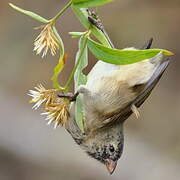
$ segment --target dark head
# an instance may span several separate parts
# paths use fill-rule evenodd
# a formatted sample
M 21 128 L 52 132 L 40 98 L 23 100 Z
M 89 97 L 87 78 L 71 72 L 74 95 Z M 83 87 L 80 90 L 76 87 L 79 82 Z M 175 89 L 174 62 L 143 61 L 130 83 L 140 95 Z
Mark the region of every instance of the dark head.
M 94 158 L 104 164 L 107 168 L 110 174 L 112 174 L 114 171 L 116 167 L 118 159 L 120 158 L 123 151 L 124 140 L 123 133 L 122 124 L 117 124 L 115 125 L 101 129 L 100 129 L 87 137 L 80 145 L 86 152 L 88 155 Z

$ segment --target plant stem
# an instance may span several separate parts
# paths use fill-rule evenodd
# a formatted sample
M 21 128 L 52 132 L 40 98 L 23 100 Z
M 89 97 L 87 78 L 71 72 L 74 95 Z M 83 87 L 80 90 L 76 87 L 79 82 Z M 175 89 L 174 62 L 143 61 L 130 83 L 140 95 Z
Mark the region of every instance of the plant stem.
M 58 13 L 55 17 L 50 20 L 51 22 L 55 22 L 68 8 L 72 5 L 72 0 L 70 0 L 68 4 Z
M 87 44 L 87 37 L 86 38 L 83 45 L 82 50 L 81 49 L 80 54 L 76 64 L 75 65 L 72 71 L 66 84 L 65 85 L 64 89 L 67 90 L 68 90 L 69 87 L 71 82 L 72 81 L 77 68 L 79 65 L 81 61 L 81 59 L 82 57 Z M 84 36 L 89 36 L 90 31 L 88 31 Z

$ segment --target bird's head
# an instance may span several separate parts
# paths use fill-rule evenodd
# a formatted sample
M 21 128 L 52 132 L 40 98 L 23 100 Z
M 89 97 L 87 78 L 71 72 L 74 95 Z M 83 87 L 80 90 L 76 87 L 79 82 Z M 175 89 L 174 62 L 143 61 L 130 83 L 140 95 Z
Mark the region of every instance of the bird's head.
M 87 137 L 80 145 L 86 152 L 88 155 L 99 161 L 105 165 L 106 165 L 107 169 L 111 175 L 113 173 L 116 167 L 118 159 L 121 157 L 123 150 L 124 141 L 122 125 L 121 124 L 119 125 L 116 124 L 115 126 L 109 127 L 104 128 L 100 129 Z

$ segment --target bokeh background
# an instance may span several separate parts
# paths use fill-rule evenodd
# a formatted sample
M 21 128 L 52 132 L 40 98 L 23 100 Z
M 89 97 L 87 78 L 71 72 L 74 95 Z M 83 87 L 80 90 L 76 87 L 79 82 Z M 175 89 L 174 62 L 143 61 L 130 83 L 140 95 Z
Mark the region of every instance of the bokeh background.
M 116 47 L 121 48 L 130 46 L 141 47 L 149 38 L 154 37 L 154 47 L 163 48 L 171 50 L 175 53 L 171 64 L 151 96 L 140 109 L 141 117 L 138 121 L 133 115 L 125 124 L 125 147 L 123 155 L 114 174 L 110 177 L 107 171 L 103 166 L 87 156 L 82 152 L 69 135 L 62 127 L 55 130 L 50 126 L 46 126 L 44 119 L 40 114 L 40 110 L 34 112 L 31 108 L 32 105 L 28 103 L 29 98 L 27 92 L 39 83 L 43 83 L 47 88 L 52 88 L 50 78 L 53 72 L 52 68 L 57 62 L 57 57 L 46 56 L 43 60 L 32 52 L 33 45 L 33 41 L 39 32 L 32 29 L 41 24 L 15 11 L 9 7 L 7 0 L 1 0 L 0 5 L 0 119 L 0 180 L 79 180 L 100 180 L 110 179 L 114 180 L 118 179 L 125 180 L 180 180 L 180 119 L 179 115 L 180 109 L 180 26 L 180 0 L 118 0 L 111 4 L 102 7 L 99 12 L 102 20 Z M 62 76 L 63 83 L 69 73 L 74 60 L 74 56 L 77 49 L 77 40 L 70 38 L 67 32 L 72 31 L 81 31 L 83 28 L 69 9 L 62 17 L 58 24 L 58 28 L 65 42 L 66 51 L 69 55 L 68 62 L 68 67 Z M 45 17 L 51 17 L 57 13 L 67 2 L 66 0 L 12 0 L 11 2 L 21 7 L 37 12 Z M 96 59 L 90 56 L 90 67 L 95 63 Z

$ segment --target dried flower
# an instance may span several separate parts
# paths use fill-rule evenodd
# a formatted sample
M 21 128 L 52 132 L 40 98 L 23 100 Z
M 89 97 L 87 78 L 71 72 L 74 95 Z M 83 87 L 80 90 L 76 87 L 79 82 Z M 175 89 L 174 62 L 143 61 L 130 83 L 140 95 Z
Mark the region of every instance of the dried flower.
M 34 90 L 30 90 L 28 95 L 32 97 L 32 100 L 29 102 L 34 103 L 36 104 L 33 107 L 33 109 L 37 109 L 40 105 L 44 103 L 45 105 L 46 106 L 47 106 L 53 102 L 54 102 L 54 101 L 56 97 L 56 95 L 57 89 L 54 89 L 46 90 L 41 84 L 39 85 L 36 87 L 35 86 L 36 91 Z
M 69 101 L 65 100 L 67 99 L 62 98 L 58 98 L 57 97 L 56 102 L 52 103 L 54 104 L 49 104 L 47 107 L 46 105 L 45 112 L 41 114 L 43 115 L 47 115 L 46 121 L 47 119 L 48 123 L 46 124 L 50 124 L 54 122 L 55 123 L 54 128 L 57 128 L 59 125 L 64 126 L 68 120 L 69 116 Z
M 47 116 L 46 120 L 48 120 L 48 124 L 55 123 L 55 128 L 60 125 L 63 126 L 65 125 L 69 117 L 69 104 L 70 104 L 69 100 L 64 98 L 60 98 L 56 95 L 58 90 L 56 89 L 54 89 L 46 90 L 41 84 L 34 88 L 37 90 L 30 90 L 28 96 L 29 94 L 32 98 L 31 103 L 35 103 L 35 104 L 32 109 L 36 109 L 43 104 L 44 106 L 44 113 L 40 114 L 42 115 L 46 115 Z
M 35 29 L 42 29 L 41 33 L 39 35 L 35 40 L 34 45 L 34 52 L 35 50 L 37 54 L 40 54 L 42 51 L 42 58 L 46 55 L 49 49 L 50 49 L 52 55 L 54 56 L 56 54 L 56 50 L 59 49 L 59 41 L 53 29 L 53 25 L 52 24 L 48 24 L 44 26 L 41 26 Z

